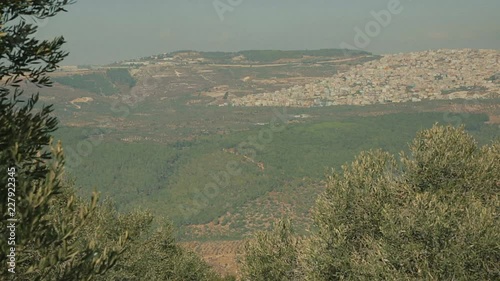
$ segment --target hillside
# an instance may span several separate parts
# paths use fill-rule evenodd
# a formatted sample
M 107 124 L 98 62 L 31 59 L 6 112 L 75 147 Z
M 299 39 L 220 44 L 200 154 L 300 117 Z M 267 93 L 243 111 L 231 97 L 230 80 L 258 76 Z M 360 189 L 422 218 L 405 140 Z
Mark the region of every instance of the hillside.
M 232 100 L 232 105 L 239 106 L 292 106 L 297 107 L 328 106 L 345 104 L 356 105 L 364 105 L 378 103 L 395 103 L 412 101 L 431 100 L 471 99 L 497 98 L 500 96 L 499 67 L 500 52 L 493 50 L 439 50 L 402 54 L 388 55 L 377 61 L 371 61 L 355 67 L 345 73 L 338 74 L 331 78 L 302 86 L 298 86 L 274 92 L 250 95 Z
M 465 50 L 457 51 L 445 50 L 377 57 L 364 53 L 346 53 L 339 50 L 313 51 L 247 51 L 234 53 L 182 51 L 134 60 L 127 70 L 127 62 L 95 69 L 61 71 L 55 74 L 56 86 L 43 93 L 43 101 L 54 103 L 63 126 L 57 134 L 65 143 L 69 172 L 86 191 L 96 186 L 105 194 L 113 198 L 122 209 L 142 206 L 155 209 L 158 214 L 170 216 L 178 225 L 193 226 L 184 228 L 184 239 L 240 238 L 255 229 L 266 228 L 272 216 L 254 213 L 254 206 L 264 205 L 267 213 L 289 213 L 291 205 L 296 217 L 303 217 L 318 191 L 308 192 L 298 187 L 314 184 L 328 167 L 338 167 L 361 150 L 380 147 L 394 152 L 403 149 L 415 132 L 436 122 L 467 125 L 485 139 L 495 135 L 494 130 L 499 114 L 496 79 L 481 80 L 483 76 L 494 77 L 494 67 L 489 63 L 498 57 L 498 52 Z M 482 66 L 481 70 L 465 78 L 464 85 L 474 84 L 485 91 L 476 93 L 481 99 L 463 102 L 461 93 L 449 93 L 446 97 L 458 99 L 445 101 L 393 100 L 401 102 L 360 107 L 348 105 L 338 105 L 332 110 L 327 107 L 293 108 L 276 111 L 262 107 L 213 106 L 253 97 L 266 96 L 256 93 L 287 85 L 297 89 L 309 89 L 308 85 L 323 85 L 326 81 L 338 89 L 352 83 L 353 79 L 370 83 L 377 90 L 377 76 L 385 80 L 383 88 L 397 96 L 391 89 L 411 78 L 442 72 L 428 88 L 442 87 L 462 78 L 463 72 Z M 217 196 L 200 205 L 193 197 L 205 186 L 212 175 L 224 170 L 227 162 L 239 162 L 243 173 L 234 178 Z M 286 131 L 274 134 L 270 143 L 252 145 L 256 154 L 241 149 L 241 144 L 257 138 L 279 115 Z M 303 201 L 280 196 L 281 203 L 272 200 L 273 192 L 281 192 L 286 188 Z M 452 77 L 449 64 L 459 64 L 466 58 L 467 64 Z M 416 84 L 411 93 L 423 93 L 428 90 Z M 205 228 L 200 226 L 211 222 L 224 227 Z M 350 85 L 351 91 L 368 85 Z M 364 97 L 376 96 L 378 92 L 374 91 Z M 336 85 L 345 78 L 347 84 Z M 450 55 L 444 62 L 438 58 Z M 388 74 L 381 77 L 377 71 Z M 417 71 L 417 63 L 423 67 Z M 308 178 L 311 184 L 303 184 Z

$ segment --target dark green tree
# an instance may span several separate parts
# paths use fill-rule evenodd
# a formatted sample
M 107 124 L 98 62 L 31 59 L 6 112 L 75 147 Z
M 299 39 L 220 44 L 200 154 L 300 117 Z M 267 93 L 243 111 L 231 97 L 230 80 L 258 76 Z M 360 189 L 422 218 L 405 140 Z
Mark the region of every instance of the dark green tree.
M 24 85 L 31 84 L 41 87 L 52 86 L 48 74 L 54 71 L 67 54 L 60 49 L 65 42 L 61 36 L 52 40 L 39 40 L 34 36 L 38 27 L 36 22 L 52 17 L 65 10 L 66 5 L 72 4 L 72 0 L 33 0 L 29 1 L 3 0 L 0 4 L 0 185 L 1 216 L 0 231 L 3 238 L 15 234 L 14 244 L 9 244 L 5 238 L 0 241 L 1 254 L 0 261 L 3 265 L 1 275 L 19 280 L 87 280 L 104 273 L 115 264 L 118 255 L 122 252 L 126 238 L 126 234 L 116 236 L 114 242 L 100 248 L 92 239 L 83 245 L 76 242 L 81 229 L 89 221 L 97 205 L 97 197 L 94 195 L 90 203 L 77 204 L 74 196 L 61 181 L 64 164 L 63 150 L 60 143 L 54 146 L 51 142 L 51 134 L 57 127 L 57 119 L 51 116 L 52 106 L 35 107 L 38 101 L 38 93 L 26 98 L 23 94 Z M 13 222 L 16 228 L 7 229 Z M 63 208 L 65 215 L 60 215 Z M 13 218 L 17 221 L 6 221 Z M 6 266 L 8 261 L 11 267 Z
M 61 143 L 53 145 L 51 135 L 57 128 L 58 120 L 51 116 L 53 109 L 51 105 L 37 107 L 38 93 L 26 98 L 23 93 L 26 83 L 42 87 L 51 87 L 51 82 L 48 76 L 67 55 L 61 48 L 65 41 L 61 36 L 50 41 L 36 39 L 37 21 L 46 19 L 65 11 L 65 7 L 74 2 L 70 0 L 36 0 L 28 1 L 9 0 L 0 2 L 0 125 L 0 194 L 2 217 L 0 224 L 2 238 L 10 235 L 8 219 L 15 219 L 15 245 L 8 245 L 6 238 L 0 241 L 1 251 L 2 277 L 18 280 L 142 280 L 222 280 L 201 258 L 181 248 L 175 243 L 173 226 L 168 222 L 162 230 L 151 233 L 153 218 L 148 211 L 134 211 L 124 214 L 117 212 L 112 203 L 106 201 L 98 204 L 96 192 L 89 202 L 77 197 L 71 183 L 63 180 L 64 164 L 64 155 Z M 10 273 L 5 265 L 12 260 L 15 265 Z M 15 209 L 9 209 L 8 202 L 15 203 Z

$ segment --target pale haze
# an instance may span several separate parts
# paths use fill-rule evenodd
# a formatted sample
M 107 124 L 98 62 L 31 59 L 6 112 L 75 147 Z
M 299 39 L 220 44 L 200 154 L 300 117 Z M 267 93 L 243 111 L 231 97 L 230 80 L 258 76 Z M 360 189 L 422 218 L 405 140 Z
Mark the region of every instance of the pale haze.
M 131 0 L 81 0 L 69 7 L 69 11 L 43 23 L 38 35 L 47 38 L 62 35 L 68 40 L 65 48 L 71 55 L 65 60 L 64 65 L 87 64 L 102 64 L 179 50 L 220 51 L 234 51 L 256 49 L 279 49 L 283 50 L 337 48 L 344 42 L 352 45 L 356 34 L 355 27 L 364 30 L 368 23 L 374 20 L 372 13 L 387 9 L 390 0 L 339 0 L 335 1 L 319 0 L 306 1 L 292 0 L 283 1 L 273 0 L 218 0 L 219 7 L 231 8 L 217 11 L 212 0 L 147 0 L 143 1 Z M 380 54 L 415 51 L 442 48 L 467 48 L 498 49 L 500 45 L 500 0 L 442 0 L 438 1 L 422 0 L 418 1 L 400 0 L 401 13 L 393 14 L 390 23 L 360 49 Z

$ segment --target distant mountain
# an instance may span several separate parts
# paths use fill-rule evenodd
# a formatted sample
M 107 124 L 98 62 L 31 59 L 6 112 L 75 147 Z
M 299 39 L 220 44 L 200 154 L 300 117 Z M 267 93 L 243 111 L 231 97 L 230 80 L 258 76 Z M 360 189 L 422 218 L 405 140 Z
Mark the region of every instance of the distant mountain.
M 181 50 L 168 53 L 164 53 L 120 62 L 115 64 L 121 64 L 129 62 L 147 62 L 152 63 L 159 60 L 166 60 L 178 57 L 193 59 L 203 59 L 215 63 L 220 63 L 236 61 L 245 61 L 255 63 L 271 63 L 279 60 L 294 59 L 301 59 L 309 57 L 347 57 L 369 55 L 373 55 L 370 53 L 365 51 L 342 49 L 320 49 L 318 50 L 249 50 L 234 52 L 224 52 L 216 51 L 208 52 L 189 50 Z

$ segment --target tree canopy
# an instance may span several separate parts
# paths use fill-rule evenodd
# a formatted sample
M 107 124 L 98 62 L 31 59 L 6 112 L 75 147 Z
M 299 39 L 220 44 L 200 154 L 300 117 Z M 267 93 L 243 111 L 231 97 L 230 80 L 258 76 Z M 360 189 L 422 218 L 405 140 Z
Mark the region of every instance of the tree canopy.
M 53 109 L 51 105 L 35 107 L 38 101 L 38 93 L 27 98 L 23 97 L 24 86 L 29 83 L 41 87 L 51 87 L 49 75 L 68 54 L 60 49 L 65 42 L 63 36 L 50 40 L 38 40 L 35 35 L 38 28 L 37 22 L 57 15 L 74 2 L 70 0 L 37 0 L 29 1 L 7 0 L 0 2 L 0 188 L 1 211 L 0 232 L 3 238 L 0 243 L 1 252 L 0 261 L 2 265 L 1 276 L 17 280 L 140 280 L 146 277 L 151 280 L 221 280 L 200 258 L 176 245 L 171 224 L 160 220 L 166 227 L 152 234 L 152 215 L 146 211 L 134 211 L 126 214 L 118 213 L 110 202 L 98 203 L 98 195 L 94 193 L 90 201 L 77 197 L 72 184 L 64 179 L 64 151 L 61 143 L 53 144 L 52 134 L 57 128 L 58 120 L 51 115 Z
M 326 178 L 326 191 L 318 198 L 313 214 L 316 227 L 304 243 L 296 244 L 286 243 L 288 251 L 297 253 L 299 262 L 289 262 L 287 255 L 275 250 L 275 246 L 294 237 L 294 233 L 279 231 L 281 227 L 267 234 L 257 234 L 254 241 L 246 249 L 242 267 L 258 275 L 244 280 L 261 280 L 271 272 L 300 272 L 301 279 L 289 275 L 277 280 L 497 280 L 500 276 L 500 225 L 498 219 L 500 176 L 500 142 L 497 140 L 489 145 L 478 147 L 474 139 L 461 128 L 437 125 L 428 130 L 421 131 L 411 144 L 409 154 L 402 153 L 397 157 L 381 150 L 374 150 L 361 153 L 352 163 L 344 165 L 341 173 L 333 172 Z M 265 257 L 268 263 L 264 263 L 256 257 Z M 270 264 L 278 268 L 269 268 Z

